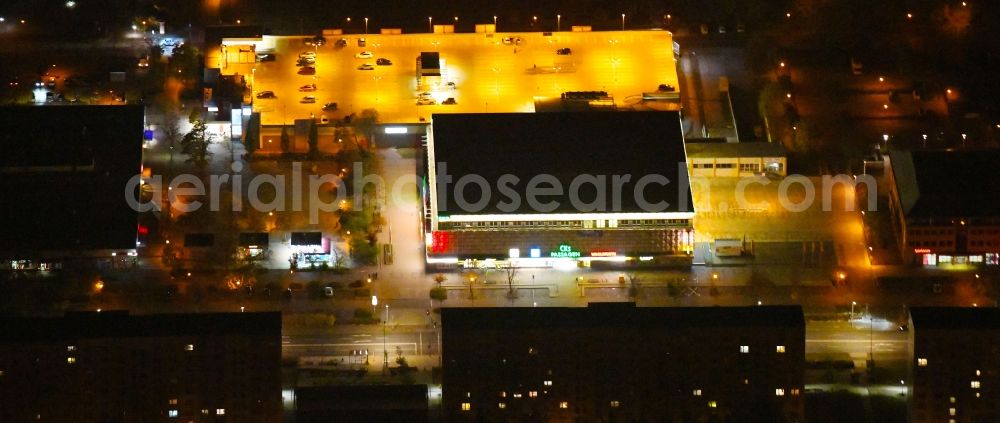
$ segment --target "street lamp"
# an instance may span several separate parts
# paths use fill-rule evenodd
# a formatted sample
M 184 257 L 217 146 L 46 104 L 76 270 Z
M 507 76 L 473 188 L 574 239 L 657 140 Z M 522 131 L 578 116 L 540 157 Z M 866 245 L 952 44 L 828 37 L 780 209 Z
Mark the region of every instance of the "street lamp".
M 857 304 L 856 301 L 852 301 L 851 305 L 850 320 L 854 321 L 854 309 Z
M 494 23 L 494 32 L 496 32 L 496 30 L 498 18 L 495 14 L 493 17 Z
M 626 14 L 624 13 L 621 14 L 622 22 L 622 31 L 626 30 L 625 29 L 625 22 Z
M 389 313 L 389 305 L 385 303 L 385 318 L 383 321 L 383 352 L 384 362 L 383 371 L 388 370 L 388 356 L 386 338 L 386 327 L 388 319 Z
M 365 33 L 367 36 L 368 32 L 368 26 L 369 18 L 367 17 L 364 18 L 365 24 Z
M 561 31 L 561 15 L 559 14 L 557 14 L 557 32 L 560 31 Z
M 375 312 L 375 308 L 378 304 L 378 299 L 376 295 L 372 295 L 371 298 L 372 312 L 373 316 Z
M 428 18 L 429 28 L 429 32 L 432 33 L 433 33 L 432 17 L 429 16 Z

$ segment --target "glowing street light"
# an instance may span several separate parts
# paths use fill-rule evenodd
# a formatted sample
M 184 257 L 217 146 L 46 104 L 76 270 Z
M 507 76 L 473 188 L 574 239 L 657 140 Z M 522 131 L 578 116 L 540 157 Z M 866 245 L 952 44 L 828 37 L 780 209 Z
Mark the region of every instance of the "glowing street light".
M 368 32 L 368 28 L 369 18 L 367 17 L 364 18 L 365 24 L 365 33 L 367 36 Z
M 626 14 L 624 13 L 621 14 L 622 22 L 622 31 L 626 30 L 625 29 L 625 22 Z
M 494 23 L 494 31 L 496 31 L 497 24 L 498 20 L 498 18 L 495 14 L 493 17 Z
M 560 31 L 561 31 L 561 15 L 559 14 L 557 14 L 557 32 Z
M 428 18 L 429 28 L 429 32 L 433 33 L 433 29 L 432 20 L 433 19 L 430 15 Z

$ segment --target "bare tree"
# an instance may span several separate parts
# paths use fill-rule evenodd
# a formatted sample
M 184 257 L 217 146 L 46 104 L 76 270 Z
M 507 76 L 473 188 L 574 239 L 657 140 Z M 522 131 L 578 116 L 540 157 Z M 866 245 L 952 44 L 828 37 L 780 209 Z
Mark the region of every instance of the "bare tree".
M 639 291 L 641 279 L 636 273 L 630 273 L 626 275 L 629 282 L 629 287 L 628 289 L 629 297 L 636 299 L 638 298 Z
M 518 269 L 512 263 L 503 268 L 505 273 L 506 278 L 508 287 L 508 297 L 512 299 L 516 297 L 516 292 L 514 288 L 514 283 L 516 279 L 518 273 Z
M 437 285 L 438 288 L 440 288 L 442 283 L 448 278 L 444 275 L 439 273 L 434 275 L 433 279 Z
M 168 144 L 170 152 L 168 170 L 172 175 L 174 152 L 177 145 L 181 140 L 183 136 L 180 127 L 180 117 L 174 110 L 164 111 L 160 130 L 161 129 L 164 141 Z

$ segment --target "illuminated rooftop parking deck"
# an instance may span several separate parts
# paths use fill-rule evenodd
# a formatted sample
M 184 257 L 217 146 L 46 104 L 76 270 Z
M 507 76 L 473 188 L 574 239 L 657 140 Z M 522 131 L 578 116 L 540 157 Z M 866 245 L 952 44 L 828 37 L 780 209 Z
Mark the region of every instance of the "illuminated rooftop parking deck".
M 526 33 L 462 33 L 382 35 L 349 34 L 328 36 L 325 45 L 317 47 L 304 44 L 304 36 L 265 36 L 258 40 L 225 40 L 231 50 L 239 45 L 254 44 L 257 52 L 273 52 L 276 60 L 257 63 L 224 63 L 223 74 L 246 74 L 255 94 L 271 90 L 277 98 L 254 100 L 254 110 L 262 112 L 262 124 L 272 125 L 314 115 L 335 119 L 369 108 L 378 109 L 382 122 L 418 122 L 434 113 L 533 112 L 537 100 L 558 99 L 562 93 L 573 91 L 607 91 L 617 107 L 641 110 L 677 110 L 678 104 L 667 101 L 642 101 L 642 94 L 657 91 L 661 84 L 677 87 L 678 81 L 672 34 L 661 30 L 634 31 Z M 422 51 L 440 53 L 441 77 L 417 78 L 417 58 Z M 315 52 L 315 75 L 300 75 L 296 63 L 301 52 Z M 339 103 L 336 111 L 323 111 L 323 105 L 332 102 Z M 316 84 L 316 91 L 300 91 L 300 86 Z M 307 95 L 315 96 L 315 103 L 300 102 Z M 378 58 L 388 59 L 392 65 L 377 65 Z M 371 52 L 371 57 L 358 59 L 362 52 Z M 363 64 L 371 64 L 371 70 L 358 69 Z M 346 46 L 338 46 L 340 38 L 346 38 Z M 422 101 L 418 95 L 428 93 Z M 363 37 L 364 47 L 358 45 Z

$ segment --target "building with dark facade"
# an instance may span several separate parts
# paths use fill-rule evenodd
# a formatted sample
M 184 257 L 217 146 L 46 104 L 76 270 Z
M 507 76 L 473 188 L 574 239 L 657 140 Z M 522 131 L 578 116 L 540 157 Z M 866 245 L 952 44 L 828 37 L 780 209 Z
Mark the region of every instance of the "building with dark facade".
M 131 316 L 123 312 L 71 313 L 62 318 L 0 318 L 0 422 L 48 421 L 53 422 L 275 422 L 281 420 L 281 313 L 184 314 Z
M 125 201 L 129 180 L 140 174 L 144 124 L 143 106 L 50 106 L 40 107 L 10 106 L 0 108 L 0 199 L 0 240 L 0 268 L 41 269 L 56 267 L 69 260 L 98 258 L 109 264 L 116 260 L 130 260 L 137 246 L 139 229 L 138 213 Z M 138 184 L 132 189 L 138 193 Z
M 672 308 L 635 307 L 633 303 L 604 303 L 582 308 L 446 308 L 442 310 L 443 392 L 443 414 L 447 421 L 656 422 L 740 421 L 779 422 L 802 422 L 805 333 L 803 313 L 799 306 Z
M 1000 151 L 940 151 L 924 150 L 920 151 L 894 151 L 889 154 L 889 204 L 894 227 L 904 260 L 926 266 L 958 268 L 1000 264 L 1000 189 L 1000 185 L 989 182 L 995 175 L 995 171 L 1000 165 Z
M 909 421 L 915 423 L 945 422 L 952 423 L 990 422 L 1000 421 L 1000 404 L 996 400 L 1000 395 L 1000 309 L 993 308 L 915 307 L 910 309 L 909 349 L 910 353 L 910 387 Z
M 622 264 L 684 262 L 692 250 L 694 213 L 679 117 L 677 112 L 555 112 L 541 113 L 435 114 L 427 138 L 427 178 L 424 182 L 425 233 L 428 265 L 446 267 L 488 267 L 504 264 L 526 267 L 572 267 L 603 263 Z
M 333 386 L 299 387 L 294 390 L 295 416 L 295 423 L 325 423 L 329 422 L 346 423 L 390 422 L 424 423 L 429 421 L 428 385 L 350 385 L 348 386 Z

